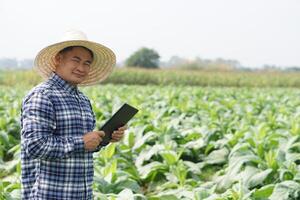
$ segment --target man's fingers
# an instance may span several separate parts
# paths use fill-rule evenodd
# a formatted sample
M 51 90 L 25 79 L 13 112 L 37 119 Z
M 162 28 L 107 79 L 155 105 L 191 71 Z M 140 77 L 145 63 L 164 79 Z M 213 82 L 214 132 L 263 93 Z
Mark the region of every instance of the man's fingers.
M 118 130 L 123 131 L 125 131 L 127 128 L 126 124 L 125 126 L 123 126 L 119 128 L 118 129 Z
M 102 137 L 101 138 L 105 136 L 105 135 L 104 131 L 96 131 L 96 133 L 100 136 L 98 137 Z
M 105 134 L 103 131 L 97 131 L 99 138 L 98 140 L 99 144 L 103 141 L 103 136 L 104 138 Z
M 124 134 L 124 131 L 114 131 L 113 134 L 120 135 Z
M 118 137 L 123 137 L 124 134 L 116 133 L 112 134 L 112 136 L 113 138 Z
M 124 135 L 124 133 L 120 133 L 116 132 L 112 134 L 112 138 L 122 138 Z
M 123 134 L 116 134 L 116 133 L 112 135 L 112 139 L 114 140 L 118 140 L 118 141 L 122 139 L 123 138 Z

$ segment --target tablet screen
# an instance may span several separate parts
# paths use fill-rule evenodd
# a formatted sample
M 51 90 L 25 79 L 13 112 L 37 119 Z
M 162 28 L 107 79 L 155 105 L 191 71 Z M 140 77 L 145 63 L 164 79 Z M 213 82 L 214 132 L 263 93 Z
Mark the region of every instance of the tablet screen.
M 104 135 L 103 140 L 100 145 L 102 146 L 106 146 L 110 142 L 112 133 L 120 127 L 121 127 L 127 124 L 127 123 L 138 111 L 139 110 L 130 105 L 126 103 L 102 126 L 100 130 L 105 132 L 105 137 Z

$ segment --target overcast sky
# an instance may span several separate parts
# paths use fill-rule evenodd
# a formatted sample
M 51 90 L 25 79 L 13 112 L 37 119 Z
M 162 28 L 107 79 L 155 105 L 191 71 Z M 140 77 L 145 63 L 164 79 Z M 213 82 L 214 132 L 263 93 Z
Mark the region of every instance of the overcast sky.
M 281 66 L 300 66 L 300 0 L 146 0 L 42 0 L 0 0 L 0 57 L 34 58 L 39 50 L 52 43 L 57 42 L 65 31 L 71 28 L 80 29 L 88 35 L 89 39 L 108 46 L 116 53 L 118 62 L 123 61 L 141 46 L 155 49 L 161 56 L 161 60 L 165 61 L 174 55 L 191 59 L 197 56 L 203 58 L 212 59 L 219 58 L 239 60 L 243 66 L 259 67 L 265 64 L 271 64 Z

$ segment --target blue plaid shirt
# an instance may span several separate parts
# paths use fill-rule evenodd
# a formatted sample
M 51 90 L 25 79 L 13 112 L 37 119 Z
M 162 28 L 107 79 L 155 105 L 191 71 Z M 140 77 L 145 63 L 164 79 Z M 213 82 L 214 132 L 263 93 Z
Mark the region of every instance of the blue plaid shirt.
M 22 199 L 40 199 L 71 200 L 92 199 L 93 165 L 93 152 L 88 152 L 84 150 L 84 143 L 82 138 L 85 133 L 92 131 L 95 127 L 95 117 L 89 99 L 80 92 L 76 86 L 72 86 L 54 73 L 48 80 L 32 89 L 24 99 L 22 104 L 21 115 L 21 171 L 22 193 Z

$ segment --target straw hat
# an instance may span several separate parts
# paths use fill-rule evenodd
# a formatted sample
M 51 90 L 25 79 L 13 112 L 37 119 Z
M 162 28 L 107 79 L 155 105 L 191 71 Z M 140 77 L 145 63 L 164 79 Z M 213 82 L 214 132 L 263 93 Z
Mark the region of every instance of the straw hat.
M 89 85 L 93 85 L 102 81 L 105 80 L 112 71 L 116 63 L 116 57 L 112 50 L 98 43 L 93 42 L 88 40 L 86 35 L 82 32 L 77 30 L 71 30 L 66 32 L 64 36 L 60 42 L 48 46 L 40 51 L 36 57 L 34 61 L 34 67 L 43 78 L 46 79 L 50 76 L 55 69 L 55 57 L 58 52 L 67 47 L 72 46 L 82 46 L 87 48 L 91 50 L 94 55 L 93 60 L 90 71 L 86 79 L 78 85 L 84 86 Z

